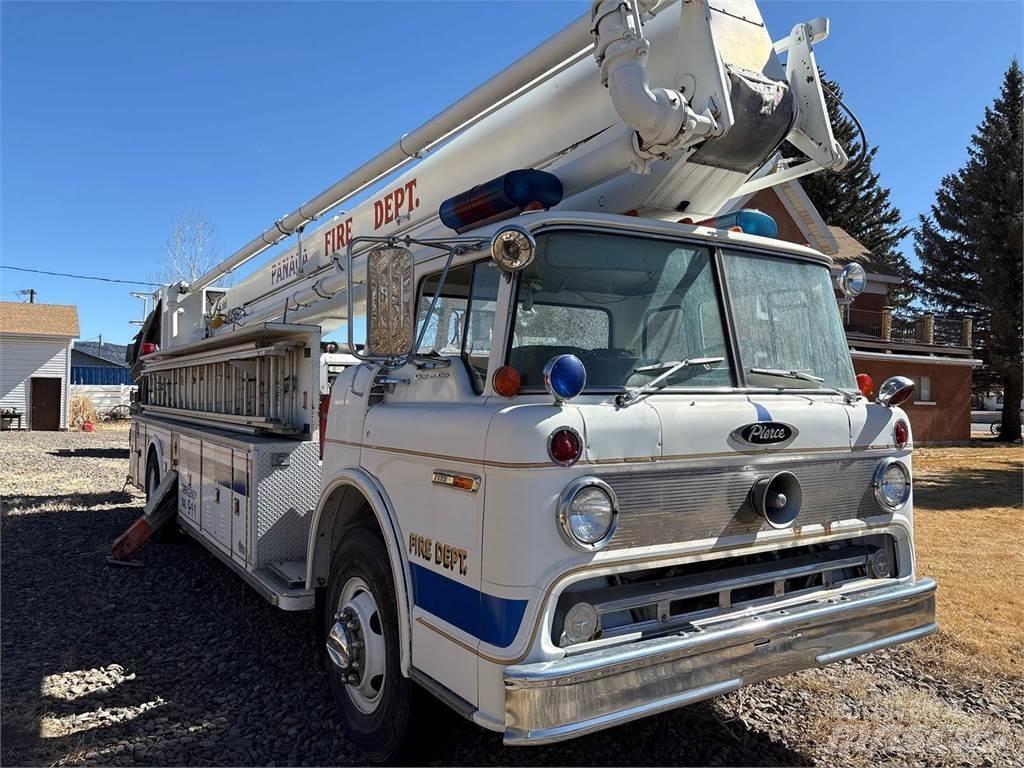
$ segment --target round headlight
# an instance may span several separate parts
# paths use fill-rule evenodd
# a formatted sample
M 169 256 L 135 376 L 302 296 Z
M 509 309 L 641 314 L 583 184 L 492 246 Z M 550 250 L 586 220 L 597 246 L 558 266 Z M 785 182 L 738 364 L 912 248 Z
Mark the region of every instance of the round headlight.
M 579 478 L 568 486 L 562 494 L 558 508 L 559 528 L 564 538 L 571 546 L 584 551 L 595 551 L 605 546 L 613 535 L 616 527 L 618 508 L 614 491 L 604 482 L 596 478 Z
M 516 225 L 510 225 L 496 232 L 491 241 L 491 257 L 502 272 L 511 273 L 522 269 L 532 262 L 536 251 L 536 242 L 531 233 L 523 227 Z
M 883 461 L 876 470 L 874 478 L 875 496 L 881 504 L 891 509 L 899 508 L 908 500 L 911 489 L 911 479 L 905 464 L 890 458 Z

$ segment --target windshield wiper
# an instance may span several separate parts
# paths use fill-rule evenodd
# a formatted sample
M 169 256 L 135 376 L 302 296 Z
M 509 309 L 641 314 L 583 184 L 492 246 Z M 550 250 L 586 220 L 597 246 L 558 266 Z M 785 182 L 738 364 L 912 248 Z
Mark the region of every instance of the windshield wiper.
M 748 368 L 746 372 L 761 375 L 772 376 L 782 378 L 789 378 L 818 383 L 823 383 L 825 379 L 815 375 L 795 370 L 791 370 L 767 368 L 758 368 Z
M 621 407 L 626 407 L 642 395 L 660 388 L 667 379 L 680 370 L 691 366 L 700 365 L 710 368 L 710 366 L 724 361 L 724 357 L 706 357 L 660 363 L 634 368 L 632 374 L 650 372 L 668 368 L 663 373 L 643 386 L 616 395 L 616 404 Z

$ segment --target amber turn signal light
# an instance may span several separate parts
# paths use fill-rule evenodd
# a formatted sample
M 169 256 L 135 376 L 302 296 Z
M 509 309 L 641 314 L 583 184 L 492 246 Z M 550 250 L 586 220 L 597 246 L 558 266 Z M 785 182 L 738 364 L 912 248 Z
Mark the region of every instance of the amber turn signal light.
M 519 393 L 521 385 L 521 376 L 517 368 L 509 365 L 498 368 L 495 372 L 492 379 L 493 388 L 496 393 L 505 397 L 513 397 Z

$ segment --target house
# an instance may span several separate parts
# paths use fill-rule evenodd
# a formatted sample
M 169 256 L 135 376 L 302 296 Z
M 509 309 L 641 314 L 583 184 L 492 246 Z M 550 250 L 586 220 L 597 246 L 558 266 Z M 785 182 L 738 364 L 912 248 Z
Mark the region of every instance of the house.
M 868 275 L 865 291 L 851 301 L 835 292 L 856 373 L 868 373 L 877 389 L 889 376 L 902 375 L 913 379 L 917 385 L 913 401 L 902 405 L 911 421 L 915 439 L 918 443 L 970 440 L 972 370 L 981 364 L 972 354 L 972 327 L 970 318 L 950 317 L 921 312 L 895 310 L 891 304 L 892 292 L 903 280 L 889 267 L 878 260 L 858 241 L 840 227 L 826 225 L 797 181 L 790 181 L 732 201 L 726 211 L 742 208 L 756 208 L 772 216 L 778 225 L 778 238 L 808 245 L 833 257 L 835 274 L 848 263 L 858 262 Z
M 72 348 L 72 367 L 118 367 L 127 368 L 126 356 L 127 346 L 103 341 L 76 341 Z
M 37 430 L 62 430 L 67 428 L 72 340 L 80 333 L 76 306 L 29 303 L 0 302 L 0 405 L 5 415 L 2 425 Z M 20 415 L 20 419 L 11 418 L 15 414 Z

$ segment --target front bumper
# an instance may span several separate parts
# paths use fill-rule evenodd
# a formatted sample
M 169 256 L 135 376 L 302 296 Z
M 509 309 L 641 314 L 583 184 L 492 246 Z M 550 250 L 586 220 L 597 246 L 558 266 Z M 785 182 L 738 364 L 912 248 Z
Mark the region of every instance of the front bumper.
M 675 634 L 553 660 L 510 667 L 504 673 L 506 717 L 505 743 L 510 745 L 541 744 L 564 740 L 726 693 L 757 681 L 829 663 L 925 636 L 935 631 L 935 581 L 926 578 L 915 582 L 892 582 L 848 592 L 826 592 L 805 603 L 781 609 L 776 605 L 742 613 L 733 618 L 706 623 Z

